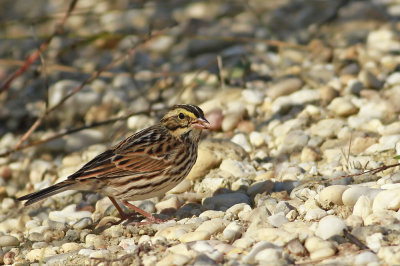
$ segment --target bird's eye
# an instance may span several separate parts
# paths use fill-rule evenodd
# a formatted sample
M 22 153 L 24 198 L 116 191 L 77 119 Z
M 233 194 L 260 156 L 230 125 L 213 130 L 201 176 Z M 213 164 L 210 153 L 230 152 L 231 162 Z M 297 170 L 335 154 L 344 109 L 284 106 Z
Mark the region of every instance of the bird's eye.
M 181 119 L 184 119 L 185 117 L 186 116 L 182 113 L 179 113 L 178 117 Z

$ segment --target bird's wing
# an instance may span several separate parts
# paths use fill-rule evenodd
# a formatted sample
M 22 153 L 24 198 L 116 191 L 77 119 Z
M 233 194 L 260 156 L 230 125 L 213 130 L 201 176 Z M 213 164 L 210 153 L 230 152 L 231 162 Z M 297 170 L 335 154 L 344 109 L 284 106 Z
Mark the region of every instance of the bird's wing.
M 145 152 L 147 145 L 151 145 L 158 142 L 157 138 L 151 141 L 141 142 L 136 141 L 138 136 L 142 137 L 147 133 L 144 131 L 131 136 L 115 146 L 115 147 L 100 154 L 83 166 L 80 170 L 68 177 L 68 179 L 73 179 L 82 181 L 84 180 L 105 178 L 104 179 L 135 175 L 157 173 L 155 172 L 160 172 L 169 167 L 171 163 L 167 156 L 162 156 L 158 150 L 152 153 Z
M 99 155 L 75 173 L 67 178 L 69 179 L 73 179 L 82 181 L 86 179 L 91 179 L 104 178 L 106 179 L 133 175 L 148 174 L 154 172 L 159 172 L 170 166 L 170 163 L 162 158 L 154 157 L 144 154 L 131 153 L 122 155 L 118 154 L 107 157 L 103 154 Z

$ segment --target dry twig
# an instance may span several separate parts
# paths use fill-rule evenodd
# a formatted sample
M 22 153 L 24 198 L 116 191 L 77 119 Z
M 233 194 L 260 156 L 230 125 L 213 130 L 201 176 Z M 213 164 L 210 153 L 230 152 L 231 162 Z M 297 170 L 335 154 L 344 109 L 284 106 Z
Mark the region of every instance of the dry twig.
M 29 129 L 21 138 L 13 150 L 15 151 L 20 150 L 23 142 L 27 140 L 30 135 L 35 131 L 48 115 L 55 110 L 65 103 L 65 101 L 77 93 L 87 84 L 91 82 L 97 78 L 105 71 L 116 65 L 135 53 L 137 47 L 146 43 L 153 39 L 153 38 L 163 34 L 167 30 L 163 30 L 151 35 L 149 35 L 148 38 L 138 43 L 125 54 L 119 57 L 104 67 L 92 74 L 89 78 L 84 81 L 77 87 L 69 93 L 55 105 L 45 111 L 35 122 Z M 0 156 L 7 153 L 12 153 L 12 151 L 1 154 Z
M 67 19 L 70 15 L 76 4 L 78 0 L 72 0 L 68 8 L 68 9 L 60 23 L 56 26 L 56 28 L 51 36 L 46 39 L 40 46 L 39 49 L 27 58 L 22 66 L 10 76 L 0 88 L 0 93 L 1 93 L 7 90 L 15 79 L 23 73 L 29 68 L 31 64 L 35 62 L 39 57 L 47 48 L 49 45 L 51 41 L 56 35 L 61 34 L 64 30 L 64 25 Z

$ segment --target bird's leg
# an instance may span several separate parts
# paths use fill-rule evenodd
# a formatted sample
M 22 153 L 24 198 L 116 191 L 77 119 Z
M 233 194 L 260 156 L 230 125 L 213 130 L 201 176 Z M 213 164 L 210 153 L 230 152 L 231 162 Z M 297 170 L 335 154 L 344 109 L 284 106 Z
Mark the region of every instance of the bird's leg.
M 110 201 L 111 201 L 118 211 L 120 215 L 121 219 L 118 223 L 120 223 L 125 220 L 129 218 L 129 215 L 126 214 L 119 205 L 115 199 L 116 198 L 110 197 L 109 196 Z
M 147 218 L 148 218 L 150 223 L 162 223 L 166 221 L 159 219 L 155 217 L 151 214 L 133 205 L 126 201 L 122 201 L 122 203 L 131 209 L 141 214 Z
M 149 213 L 133 205 L 126 201 L 122 201 L 122 203 L 128 207 L 136 212 L 141 214 L 147 218 L 149 219 L 149 223 L 161 223 L 166 221 L 159 219 L 155 217 Z M 125 213 L 118 203 L 113 197 L 109 197 L 109 198 L 120 214 L 121 220 L 116 223 L 117 224 L 119 224 L 125 220 L 129 219 L 130 217 L 130 215 Z M 148 224 L 145 222 L 143 223 L 134 223 L 137 225 L 141 225 Z

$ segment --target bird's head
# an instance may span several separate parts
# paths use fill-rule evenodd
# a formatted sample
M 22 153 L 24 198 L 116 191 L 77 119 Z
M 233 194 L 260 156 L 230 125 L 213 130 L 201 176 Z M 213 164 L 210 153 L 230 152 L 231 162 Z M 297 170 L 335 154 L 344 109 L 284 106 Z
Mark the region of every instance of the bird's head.
M 209 122 L 206 119 L 202 110 L 198 106 L 192 105 L 183 105 L 176 105 L 171 108 L 165 116 L 161 119 L 160 123 L 166 127 L 170 132 L 173 136 L 180 137 L 188 133 L 192 133 L 192 137 L 200 138 L 201 130 L 210 128 Z

